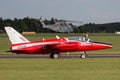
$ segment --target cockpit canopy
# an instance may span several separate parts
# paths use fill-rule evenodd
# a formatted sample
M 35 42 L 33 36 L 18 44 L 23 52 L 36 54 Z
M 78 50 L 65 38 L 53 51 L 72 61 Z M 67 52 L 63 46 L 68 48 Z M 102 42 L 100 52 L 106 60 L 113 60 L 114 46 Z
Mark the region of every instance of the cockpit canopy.
M 76 41 L 85 42 L 89 42 L 90 40 L 91 39 L 81 36 L 77 36 L 73 37 L 68 37 L 67 40 L 70 41 Z

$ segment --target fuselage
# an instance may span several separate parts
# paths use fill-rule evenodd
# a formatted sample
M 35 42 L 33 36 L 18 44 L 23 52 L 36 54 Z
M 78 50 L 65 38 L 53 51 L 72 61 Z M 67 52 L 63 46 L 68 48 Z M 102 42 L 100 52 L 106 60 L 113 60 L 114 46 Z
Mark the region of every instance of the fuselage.
M 113 46 L 108 44 L 95 42 L 84 40 L 78 40 L 74 39 L 76 40 L 72 39 L 71 41 L 71 38 L 62 38 L 58 39 L 44 40 L 42 40 L 33 42 L 23 43 L 17 44 L 13 44 L 11 45 L 12 49 L 11 51 L 15 53 L 30 54 L 47 54 L 52 53 L 54 52 L 60 54 L 58 53 L 65 52 L 69 52 L 84 51 L 98 50 L 103 49 L 112 48 Z

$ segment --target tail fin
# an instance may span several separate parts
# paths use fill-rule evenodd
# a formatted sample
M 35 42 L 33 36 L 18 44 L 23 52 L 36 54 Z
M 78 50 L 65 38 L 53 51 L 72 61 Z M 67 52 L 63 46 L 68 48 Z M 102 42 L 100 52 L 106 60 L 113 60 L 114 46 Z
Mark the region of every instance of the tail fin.
M 5 27 L 5 29 L 12 44 L 16 44 L 20 43 L 31 42 L 28 40 L 19 33 L 14 29 L 11 27 Z
M 42 23 L 43 28 L 45 28 L 45 26 L 46 26 L 44 22 L 40 20 L 41 25 Z

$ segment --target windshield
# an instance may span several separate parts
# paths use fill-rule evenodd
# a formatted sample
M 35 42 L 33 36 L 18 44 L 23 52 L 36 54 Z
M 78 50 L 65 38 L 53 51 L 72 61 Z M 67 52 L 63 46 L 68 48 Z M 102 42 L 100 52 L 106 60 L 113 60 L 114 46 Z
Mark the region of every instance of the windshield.
M 90 40 L 91 39 L 81 36 L 76 36 L 74 37 L 68 37 L 67 40 L 72 41 L 77 41 L 86 42 Z

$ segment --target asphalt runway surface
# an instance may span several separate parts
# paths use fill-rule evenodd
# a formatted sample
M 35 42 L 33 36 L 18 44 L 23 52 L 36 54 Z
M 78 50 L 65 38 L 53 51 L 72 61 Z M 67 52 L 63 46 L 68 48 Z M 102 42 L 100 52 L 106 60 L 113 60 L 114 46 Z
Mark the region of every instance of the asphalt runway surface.
M 49 58 L 49 55 L 37 55 L 39 54 L 35 55 L 31 55 L 19 54 L 20 55 L 14 54 L 1 54 L 0 56 L 1 60 L 3 58 Z M 88 58 L 120 58 L 120 54 L 89 54 L 85 57 Z M 63 54 L 58 57 L 60 58 L 80 58 L 80 55 L 76 54 L 69 54 L 71 55 L 64 54 L 63 56 Z

